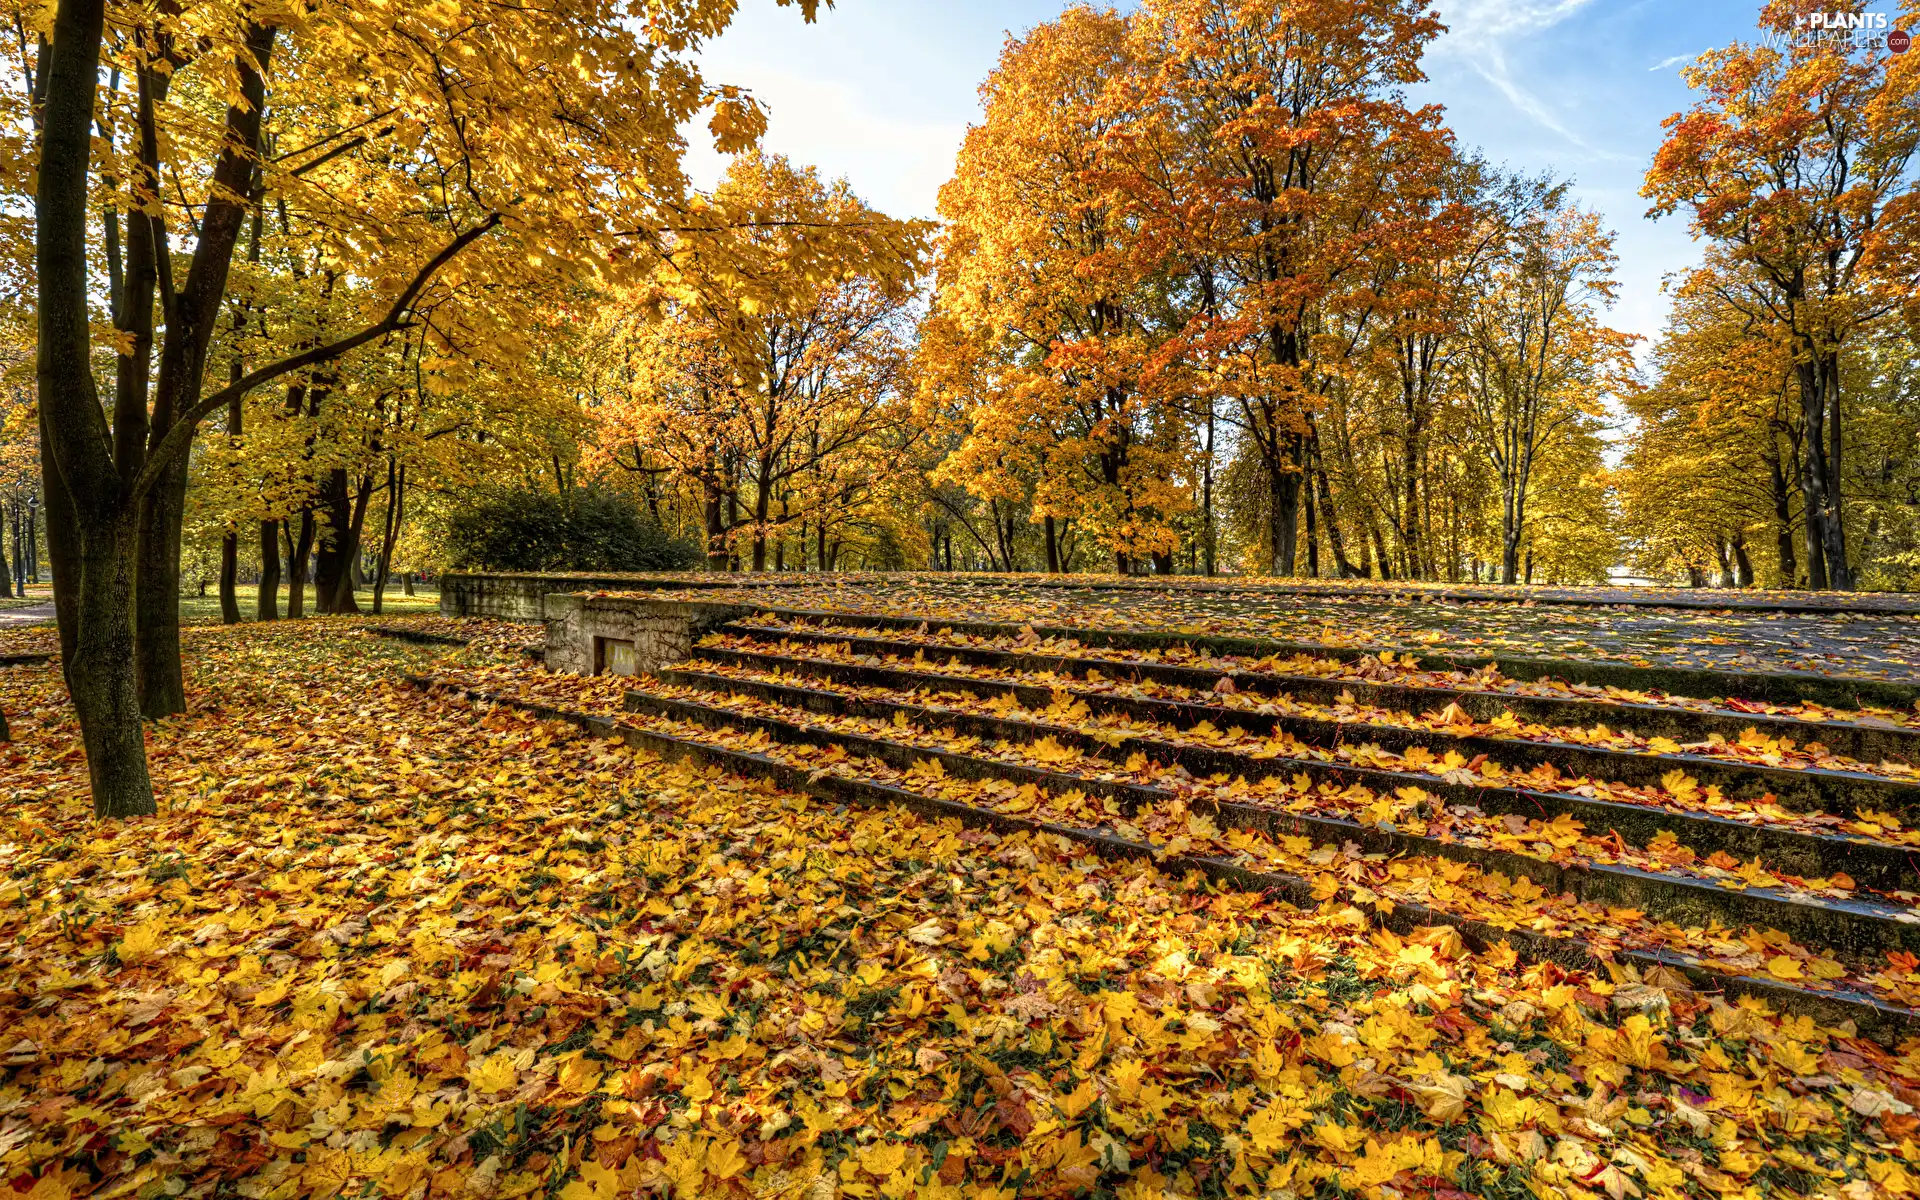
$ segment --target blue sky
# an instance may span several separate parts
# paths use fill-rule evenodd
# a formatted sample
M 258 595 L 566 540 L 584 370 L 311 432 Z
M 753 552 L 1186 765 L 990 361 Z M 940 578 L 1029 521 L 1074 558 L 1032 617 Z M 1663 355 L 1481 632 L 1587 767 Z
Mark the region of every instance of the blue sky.
M 1436 6 L 1450 31 L 1430 49 L 1417 100 L 1442 103 L 1460 141 L 1511 167 L 1572 177 L 1580 202 L 1601 212 L 1618 235 L 1620 297 L 1612 322 L 1651 339 L 1661 326 L 1666 306 L 1660 279 L 1698 258 L 1681 217 L 1649 222 L 1637 189 L 1660 135 L 1660 121 L 1688 103 L 1678 66 L 1711 46 L 1751 36 L 1758 0 L 1441 0 Z M 997 58 L 1005 39 L 1055 15 L 1062 5 L 1048 0 L 841 0 L 810 26 L 771 0 L 746 0 L 732 28 L 703 55 L 708 78 L 748 87 L 770 107 L 768 147 L 849 180 L 866 200 L 895 215 L 930 216 L 965 127 L 978 117 L 977 87 Z M 702 184 L 716 178 L 722 161 L 696 139 L 690 165 Z

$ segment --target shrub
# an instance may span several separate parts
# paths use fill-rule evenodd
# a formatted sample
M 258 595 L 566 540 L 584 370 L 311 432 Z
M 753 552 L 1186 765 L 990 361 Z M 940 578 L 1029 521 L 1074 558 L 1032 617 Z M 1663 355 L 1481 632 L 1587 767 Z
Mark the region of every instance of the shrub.
M 665 571 L 689 569 L 698 562 L 697 548 L 672 538 L 628 497 L 595 489 L 576 491 L 570 497 L 527 489 L 504 489 L 484 495 L 477 502 L 452 514 L 446 524 L 446 557 L 455 569 L 517 571 Z

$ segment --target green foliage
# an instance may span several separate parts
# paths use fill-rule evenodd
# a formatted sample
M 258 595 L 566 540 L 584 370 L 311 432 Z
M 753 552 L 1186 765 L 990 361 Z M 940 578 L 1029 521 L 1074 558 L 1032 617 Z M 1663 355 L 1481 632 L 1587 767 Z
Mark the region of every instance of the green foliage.
M 597 489 L 576 490 L 566 495 L 529 489 L 502 489 L 483 494 L 476 502 L 449 515 L 444 530 L 443 555 L 454 568 L 518 571 L 661 571 L 690 569 L 699 560 L 693 545 L 672 538 L 627 496 Z

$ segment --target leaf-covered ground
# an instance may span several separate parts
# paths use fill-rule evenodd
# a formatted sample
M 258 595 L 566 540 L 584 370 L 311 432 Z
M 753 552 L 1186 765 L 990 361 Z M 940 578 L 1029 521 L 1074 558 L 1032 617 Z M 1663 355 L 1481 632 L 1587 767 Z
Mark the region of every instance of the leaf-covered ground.
M 1896 1051 L 1650 980 L 1606 978 L 1466 951 L 1452 933 L 1383 934 L 1341 898 L 1310 911 L 1098 859 L 1049 838 L 999 837 L 890 810 L 841 810 L 726 776 L 671 766 L 557 723 L 419 693 L 397 681 L 435 652 L 367 637 L 357 621 L 189 631 L 194 710 L 149 737 L 166 809 L 155 819 L 96 826 L 81 796 L 84 770 L 54 668 L 0 671 L 0 695 L 20 740 L 0 752 L 0 1022 L 0 1163 L 16 1195 L 923 1196 L 1549 1196 L 1816 1195 L 1858 1200 L 1913 1193 L 1920 1046 Z M 457 652 L 441 668 L 511 662 L 511 629 L 483 649 Z
M 1097 587 L 1025 582 L 1018 576 L 973 581 L 922 574 L 796 586 L 765 584 L 655 595 L 812 610 L 1112 629 L 1255 637 L 1339 647 L 1390 647 L 1527 657 L 1602 659 L 1638 664 L 1750 671 L 1796 670 L 1902 681 L 1920 680 L 1920 613 L 1904 612 L 1794 614 L 1769 612 L 1535 605 L 1498 602 L 1418 601 L 1418 593 L 1375 587 L 1332 592 L 1303 587 L 1283 589 L 1143 581 Z

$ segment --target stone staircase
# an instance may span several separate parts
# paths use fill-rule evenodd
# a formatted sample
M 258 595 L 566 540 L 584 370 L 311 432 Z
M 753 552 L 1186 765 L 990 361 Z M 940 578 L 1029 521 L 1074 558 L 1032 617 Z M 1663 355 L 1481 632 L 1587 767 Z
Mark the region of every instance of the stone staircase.
M 1026 830 L 1072 839 L 1103 855 L 1150 859 L 1176 876 L 1197 870 L 1220 886 L 1266 891 L 1306 907 L 1331 901 L 1391 929 L 1450 924 L 1476 945 L 1510 944 L 1522 957 L 1592 967 L 1621 963 L 1664 985 L 1747 997 L 1889 1041 L 1920 1033 L 1920 728 L 1913 687 L 1819 676 L 1724 677 L 1686 697 L 1624 686 L 1619 663 L 1541 681 L 1510 662 L 1447 670 L 1451 662 L 1232 642 L 761 609 L 710 628 L 684 660 L 633 680 L 618 721 L 555 709 L 664 754 L 762 775 L 837 802 L 901 805 L 1004 833 Z

